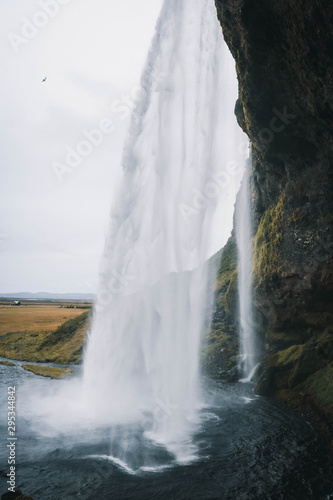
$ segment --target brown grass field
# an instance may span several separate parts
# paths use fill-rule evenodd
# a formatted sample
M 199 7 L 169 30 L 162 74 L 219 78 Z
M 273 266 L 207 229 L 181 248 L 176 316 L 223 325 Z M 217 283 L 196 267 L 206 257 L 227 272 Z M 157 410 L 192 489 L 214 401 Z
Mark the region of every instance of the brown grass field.
M 50 332 L 44 331 L 30 331 L 22 333 L 16 333 L 0 336 L 0 356 L 13 360 L 19 360 L 33 362 L 71 364 L 79 364 L 82 360 L 84 345 L 86 341 L 91 317 L 91 311 L 87 310 L 84 313 L 81 309 L 81 314 L 62 323 L 58 328 Z M 40 369 L 37 374 L 47 376 L 45 369 L 42 374 Z
M 29 302 L 21 301 L 22 306 L 14 306 L 7 302 L 0 302 L 0 337 L 9 333 L 28 332 L 48 332 L 56 330 L 61 324 L 82 314 L 85 310 L 81 308 L 64 308 L 68 305 L 77 305 L 82 307 L 82 303 L 72 302 Z

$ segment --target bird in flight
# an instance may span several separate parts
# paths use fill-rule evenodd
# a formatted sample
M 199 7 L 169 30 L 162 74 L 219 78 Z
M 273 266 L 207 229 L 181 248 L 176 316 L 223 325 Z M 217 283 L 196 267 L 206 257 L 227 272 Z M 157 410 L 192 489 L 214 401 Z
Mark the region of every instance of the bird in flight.
M 48 77 L 43 77 L 45 78 L 41 81 L 44 82 L 45 82 L 47 78 Z

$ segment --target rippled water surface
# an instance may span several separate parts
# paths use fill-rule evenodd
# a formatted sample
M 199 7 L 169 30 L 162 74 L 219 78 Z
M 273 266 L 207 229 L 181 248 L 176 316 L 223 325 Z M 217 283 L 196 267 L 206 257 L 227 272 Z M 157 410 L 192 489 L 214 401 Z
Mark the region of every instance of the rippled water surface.
M 18 404 L 17 417 L 17 487 L 37 500 L 112 499 L 118 500 L 133 499 L 231 499 L 333 499 L 332 474 L 332 459 L 313 425 L 304 417 L 263 398 L 255 397 L 251 384 L 220 385 L 207 379 L 203 381 L 207 404 L 200 411 L 200 423 L 196 422 L 196 430 L 191 443 L 187 443 L 187 450 L 193 449 L 193 458 L 187 456 L 177 462 L 171 450 L 149 439 L 146 431 L 148 419 L 131 426 L 121 425 L 67 434 L 38 431 L 38 407 L 34 417 L 26 415 L 23 405 Z M 40 378 L 23 370 L 20 366 L 11 367 L 1 366 L 1 433 L 3 437 L 1 451 L 1 493 L 6 492 L 7 454 L 5 439 L 7 435 L 6 422 L 6 404 L 7 386 L 15 383 L 19 400 L 25 400 L 25 394 L 20 393 L 20 388 L 34 387 L 41 391 L 60 382 Z

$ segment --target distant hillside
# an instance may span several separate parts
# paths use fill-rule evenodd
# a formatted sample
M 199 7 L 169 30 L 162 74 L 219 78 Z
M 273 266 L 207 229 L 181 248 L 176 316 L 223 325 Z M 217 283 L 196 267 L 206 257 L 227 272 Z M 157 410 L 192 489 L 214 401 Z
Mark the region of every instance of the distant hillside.
M 23 292 L 18 292 L 14 293 L 0 293 L 0 298 L 23 299 L 27 299 L 34 300 L 32 299 L 65 300 L 89 300 L 93 301 L 96 297 L 95 294 L 89 293 L 67 293 L 63 294 L 42 292 L 37 293 Z

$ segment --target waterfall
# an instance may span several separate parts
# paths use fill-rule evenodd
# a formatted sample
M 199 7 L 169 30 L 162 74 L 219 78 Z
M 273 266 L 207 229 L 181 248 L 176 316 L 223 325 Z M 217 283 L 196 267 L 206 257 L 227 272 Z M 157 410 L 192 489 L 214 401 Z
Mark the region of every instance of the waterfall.
M 233 113 L 237 90 L 233 59 L 224 43 L 213 0 L 165 0 L 141 82 L 141 91 L 132 119 L 123 157 L 123 175 L 112 210 L 100 272 L 100 285 L 85 357 L 83 390 L 88 409 L 95 408 L 96 421 L 101 417 L 113 426 L 119 439 L 119 426 L 125 428 L 145 417 L 146 437 L 163 443 L 177 455 L 175 443 L 186 442 L 197 419 L 197 412 L 201 402 L 199 372 L 200 339 L 204 321 L 208 270 L 205 264 L 214 235 L 216 217 L 220 217 L 220 232 L 230 233 L 235 198 L 243 171 L 241 155 L 237 148 L 244 140 Z M 116 454 L 120 460 L 119 447 L 130 449 L 125 430 Z
M 236 234 L 238 253 L 238 284 L 239 296 L 240 318 L 240 370 L 243 376 L 242 381 L 250 381 L 254 374 L 256 367 L 256 352 L 252 302 L 252 245 L 250 190 L 251 156 L 247 162 L 247 167 L 241 185 L 236 206 Z

